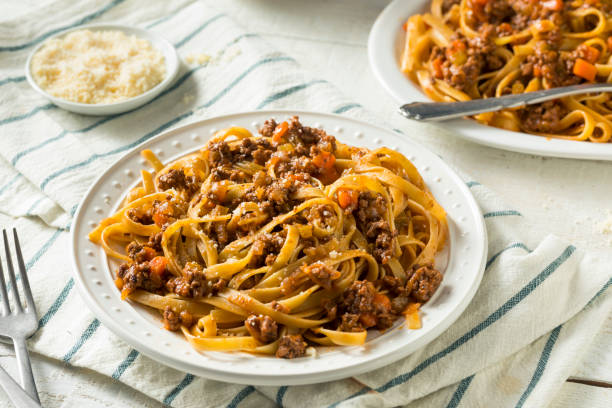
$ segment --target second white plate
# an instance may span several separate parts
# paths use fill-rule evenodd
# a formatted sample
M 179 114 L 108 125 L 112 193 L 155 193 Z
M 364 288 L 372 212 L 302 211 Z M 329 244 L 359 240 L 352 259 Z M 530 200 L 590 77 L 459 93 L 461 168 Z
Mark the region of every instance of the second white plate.
M 398 107 L 402 104 L 418 101 L 428 101 L 429 99 L 420 88 L 402 73 L 399 66 L 399 59 L 404 42 L 404 33 L 402 26 L 409 16 L 428 11 L 431 0 L 395 0 L 387 6 L 379 16 L 373 26 L 368 41 L 368 51 L 370 65 L 375 75 L 384 88 L 391 94 L 398 103 Z M 598 143 L 551 139 L 519 132 L 510 131 L 484 125 L 470 119 L 457 119 L 439 124 L 460 137 L 484 145 L 517 152 L 547 156 L 596 160 L 612 160 L 612 143 Z
M 484 221 L 478 206 L 466 185 L 437 155 L 393 132 L 342 116 L 308 112 L 284 111 L 259 111 L 218 117 L 195 123 L 162 134 L 137 147 L 114 164 L 91 187 L 81 204 L 75 218 L 72 229 L 74 276 L 83 299 L 100 321 L 131 346 L 159 362 L 183 371 L 222 381 L 258 385 L 292 385 L 325 382 L 355 375 L 387 365 L 404 357 L 431 341 L 449 327 L 465 309 L 479 286 L 486 261 L 487 243 Z M 120 299 L 120 294 L 113 282 L 113 274 L 104 251 L 86 238 L 89 231 L 112 212 L 134 184 L 143 165 L 138 152 L 144 148 L 152 149 L 164 161 L 170 161 L 202 147 L 211 135 L 220 129 L 232 126 L 241 126 L 255 132 L 267 118 L 282 120 L 296 114 L 305 125 L 323 128 L 345 143 L 372 148 L 387 146 L 401 152 L 415 164 L 435 197 L 448 213 L 450 237 L 440 263 L 445 265 L 443 282 L 434 296 L 422 309 L 423 328 L 419 330 L 392 329 L 379 336 L 369 336 L 366 345 L 361 347 L 340 347 L 320 352 L 318 357 L 287 360 L 244 353 L 195 352 L 182 335 L 162 329 L 161 319 L 140 306 Z

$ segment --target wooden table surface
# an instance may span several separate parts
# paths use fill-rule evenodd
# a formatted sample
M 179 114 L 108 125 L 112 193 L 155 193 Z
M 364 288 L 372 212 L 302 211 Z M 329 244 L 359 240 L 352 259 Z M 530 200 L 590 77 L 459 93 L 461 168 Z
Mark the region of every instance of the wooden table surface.
M 449 164 L 496 190 L 508 203 L 519 209 L 536 224 L 545 225 L 550 232 L 568 239 L 595 255 L 612 260 L 612 236 L 598 227 L 612 209 L 612 187 L 602 188 L 601 184 L 605 179 L 590 177 L 594 174 L 612 174 L 612 163 L 543 158 L 493 149 L 462 141 L 452 137 L 428 137 L 426 124 L 421 132 L 411 133 L 413 137 L 441 155 Z M 397 105 L 380 86 L 369 68 L 367 58 L 367 39 L 371 25 L 389 0 L 241 0 L 223 1 L 203 0 L 209 4 L 229 14 L 249 31 L 261 35 L 280 50 L 293 57 L 315 77 L 324 78 L 396 128 L 406 128 L 406 121 L 396 113 Z M 120 383 L 85 369 L 68 368 L 53 360 L 34 356 L 34 369 L 44 407 L 96 406 L 161 407 L 159 403 Z M 612 314 L 584 354 L 577 358 L 575 371 L 552 404 L 553 407 L 612 407 Z M 40 3 L 34 0 L 24 0 L 7 5 L 16 13 Z M 13 355 L 0 355 L 0 364 L 12 374 L 16 374 Z M 9 406 L 5 395 L 0 392 L 0 406 Z

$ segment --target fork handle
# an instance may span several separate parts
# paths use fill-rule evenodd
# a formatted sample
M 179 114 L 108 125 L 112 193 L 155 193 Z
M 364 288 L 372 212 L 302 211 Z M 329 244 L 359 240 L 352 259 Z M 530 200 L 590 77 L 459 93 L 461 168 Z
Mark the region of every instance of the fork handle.
M 37 390 L 30 361 L 25 338 L 20 339 L 13 339 L 14 347 L 19 368 L 20 377 L 23 388 L 33 400 L 40 403 Z
M 8 396 L 15 406 L 19 408 L 41 408 L 40 404 L 29 396 L 10 376 L 1 366 L 0 369 L 0 386 L 4 389 Z
M 436 121 L 447 120 L 481 113 L 498 111 L 504 109 L 521 107 L 571 95 L 582 94 L 593 92 L 610 92 L 612 87 L 610 83 L 596 83 L 594 84 L 583 84 L 549 89 L 545 90 L 508 95 L 493 98 L 477 99 L 460 102 L 440 102 L 426 103 L 418 102 L 406 104 L 400 107 L 400 113 L 410 119 L 414 119 L 422 121 Z

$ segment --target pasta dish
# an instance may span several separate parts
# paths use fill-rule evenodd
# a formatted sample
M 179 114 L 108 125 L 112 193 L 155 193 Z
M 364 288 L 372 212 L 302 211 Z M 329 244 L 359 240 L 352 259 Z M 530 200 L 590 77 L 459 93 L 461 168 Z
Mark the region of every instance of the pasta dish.
M 436 101 L 462 101 L 528 92 L 589 82 L 612 82 L 612 0 L 432 0 L 430 12 L 412 16 L 405 22 L 406 39 L 401 59 L 401 69 L 411 79 L 417 83 L 430 98 Z M 475 115 L 475 119 L 487 125 L 549 137 L 580 141 L 609 142 L 612 137 L 612 100 L 610 92 L 572 96 L 525 107 Z
M 385 148 L 371 150 L 344 145 L 323 130 L 303 126 L 296 116 L 285 122 L 266 121 L 256 136 L 244 128 L 233 127 L 217 132 L 203 149 L 165 165 L 148 149 L 141 152 L 156 172 L 141 171 L 143 181 L 128 193 L 118 212 L 101 222 L 88 237 L 102 246 L 109 256 L 123 262 L 116 271 L 116 285 L 124 298 L 159 310 L 166 330 L 181 331 L 196 350 L 238 350 L 287 358 L 300 357 L 316 351 L 312 346 L 363 345 L 369 329 L 387 330 L 402 316 L 413 329 L 420 327 L 419 307 L 430 299 L 442 281 L 442 275 L 435 267 L 435 255 L 443 247 L 447 233 L 446 214 L 427 189 L 416 168 L 401 153 Z

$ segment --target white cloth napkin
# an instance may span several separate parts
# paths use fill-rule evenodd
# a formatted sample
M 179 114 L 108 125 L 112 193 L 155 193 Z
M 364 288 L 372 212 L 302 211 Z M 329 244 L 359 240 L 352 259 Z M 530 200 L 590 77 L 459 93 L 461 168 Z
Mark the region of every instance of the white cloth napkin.
M 407 405 L 411 407 L 448 406 L 542 407 L 549 404 L 612 308 L 612 295 L 605 291 L 612 283 L 610 266 L 552 235 L 537 243 L 530 237 L 543 235 L 531 229 L 528 219 L 502 203 L 491 190 L 465 177 L 485 216 L 489 240 L 489 255 L 484 279 L 473 301 L 457 322 L 431 344 L 397 363 L 352 379 L 308 386 L 256 387 L 216 382 L 171 369 L 146 358 L 109 332 L 85 307 L 74 287 L 69 250 L 70 220 L 87 188 L 104 169 L 133 147 L 167 129 L 218 114 L 264 108 L 292 108 L 333 112 L 377 122 L 357 104 L 341 96 L 328 82 L 307 77 L 290 57 L 277 52 L 257 35 L 243 31 L 236 21 L 201 4 L 184 1 L 107 0 L 98 2 L 58 0 L 0 24 L 0 225 L 18 227 L 40 316 L 40 329 L 30 342 L 31 350 L 74 366 L 85 367 L 117 379 L 166 404 L 174 406 L 296 406 L 343 406 L 373 407 Z M 175 44 L 182 57 L 205 54 L 212 58 L 202 65 L 184 64 L 175 84 L 151 103 L 131 113 L 103 118 L 78 116 L 59 109 L 34 92 L 24 79 L 23 65 L 32 47 L 56 31 L 81 24 L 105 21 L 140 25 L 159 33 Z M 409 135 L 411 123 L 406 120 L 405 133 Z

